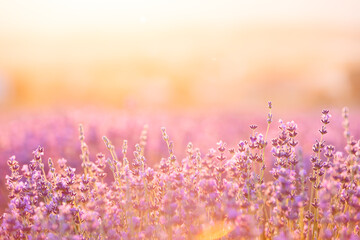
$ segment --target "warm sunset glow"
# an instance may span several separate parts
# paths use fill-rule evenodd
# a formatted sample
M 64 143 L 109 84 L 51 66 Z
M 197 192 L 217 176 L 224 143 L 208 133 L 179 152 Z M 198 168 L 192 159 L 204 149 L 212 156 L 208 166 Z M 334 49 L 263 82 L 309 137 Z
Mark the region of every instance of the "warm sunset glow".
M 37 0 L 33 1 L 0 1 L 0 103 L 20 106 L 75 103 L 106 104 L 121 106 L 130 102 L 146 107 L 159 107 L 220 106 L 224 104 L 238 108 L 244 102 L 261 103 L 270 98 L 281 105 L 281 98 L 291 98 L 292 103 L 301 106 L 323 101 L 350 103 L 358 100 L 356 93 L 357 72 L 360 60 L 360 16 L 358 12 L 360 5 L 358 1 L 319 1 L 308 3 L 301 1 L 230 1 L 99 1 L 56 1 Z M 284 91 L 289 84 L 296 86 L 297 92 Z M 304 102 L 303 95 L 308 96 Z
M 215 240 L 220 239 L 228 234 L 233 230 L 234 230 L 234 226 L 233 226 L 224 222 L 218 222 L 211 226 L 205 226 L 203 231 L 199 234 L 196 236 L 195 240 Z

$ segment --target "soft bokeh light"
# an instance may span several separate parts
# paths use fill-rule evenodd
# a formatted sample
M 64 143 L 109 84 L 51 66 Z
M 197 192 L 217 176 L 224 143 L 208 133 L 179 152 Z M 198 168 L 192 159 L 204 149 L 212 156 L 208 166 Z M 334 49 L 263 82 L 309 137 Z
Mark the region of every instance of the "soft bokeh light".
M 270 99 L 280 107 L 306 107 L 320 105 L 355 105 L 358 101 L 360 58 L 360 3 L 356 1 L 260 1 L 79 1 L 53 1 L 37 0 L 33 1 L 0 1 L 0 101 L 5 106 L 29 106 L 76 105 L 88 104 L 120 106 L 127 105 L 150 108 L 199 107 L 236 108 L 261 104 Z

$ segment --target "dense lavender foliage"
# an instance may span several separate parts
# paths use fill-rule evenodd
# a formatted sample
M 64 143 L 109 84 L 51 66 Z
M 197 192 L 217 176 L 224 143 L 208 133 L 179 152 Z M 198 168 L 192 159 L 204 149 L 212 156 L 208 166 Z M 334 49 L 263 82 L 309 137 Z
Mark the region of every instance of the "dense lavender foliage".
M 130 153 L 127 140 L 123 140 L 122 147 L 117 151 L 109 138 L 103 137 L 108 153 L 100 153 L 91 158 L 83 127 L 80 126 L 80 149 L 81 169 L 77 170 L 63 158 L 56 161 L 44 158 L 44 147 L 38 147 L 33 153 L 33 160 L 21 166 L 14 155 L 7 162 L 12 174 L 5 176 L 10 202 L 1 219 L 0 237 L 6 239 L 225 239 L 360 239 L 360 142 L 353 137 L 349 129 L 348 109 L 343 110 L 344 138 L 347 146 L 342 150 L 328 143 L 331 116 L 328 110 L 323 110 L 316 139 L 312 143 L 312 152 L 309 160 L 303 157 L 298 139 L 298 125 L 293 121 L 272 123 L 271 103 L 269 103 L 269 112 L 264 134 L 259 133 L 258 125 L 250 125 L 250 138 L 239 142 L 234 148 L 220 140 L 215 147 L 206 152 L 189 142 L 181 158 L 174 149 L 176 142 L 165 128 L 161 129 L 163 143 L 168 152 L 155 167 L 148 163 L 146 151 L 150 151 L 147 127 L 141 133 L 139 142 Z M 270 157 L 274 163 L 268 165 Z M 276 134 L 272 137 L 271 128 Z

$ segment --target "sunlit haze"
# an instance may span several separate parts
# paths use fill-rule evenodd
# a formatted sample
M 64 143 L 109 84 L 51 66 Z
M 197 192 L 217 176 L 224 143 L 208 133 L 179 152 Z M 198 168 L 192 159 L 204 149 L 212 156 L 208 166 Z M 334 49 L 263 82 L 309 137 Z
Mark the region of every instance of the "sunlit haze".
M 0 1 L 0 102 L 7 106 L 39 106 L 55 104 L 88 104 L 120 106 L 129 103 L 144 107 L 223 107 L 238 107 L 251 104 L 263 104 L 268 98 L 281 105 L 285 100 L 295 106 L 307 106 L 325 102 L 340 106 L 360 101 L 355 90 L 359 89 L 360 47 L 360 1 L 259 1 L 76 1 Z

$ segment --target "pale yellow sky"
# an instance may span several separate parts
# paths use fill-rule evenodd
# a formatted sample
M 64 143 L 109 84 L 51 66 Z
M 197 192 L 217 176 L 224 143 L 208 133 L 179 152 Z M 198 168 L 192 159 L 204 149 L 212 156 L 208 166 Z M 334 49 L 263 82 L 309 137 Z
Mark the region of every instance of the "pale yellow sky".
M 0 24 L 1 34 L 32 32 L 44 34 L 78 31 L 88 31 L 99 30 L 116 32 L 121 30 L 136 31 L 142 31 L 145 23 L 149 28 L 186 27 L 193 25 L 201 25 L 205 27 L 212 27 L 208 25 L 238 24 L 289 23 L 305 23 L 337 25 L 348 28 L 360 26 L 360 1 L 354 0 L 319 0 L 315 1 L 295 0 L 254 0 L 250 1 L 232 0 L 215 0 L 198 1 L 190 0 L 176 1 L 162 0 L 142 1 L 136 0 L 130 1 L 112 0 L 98 1 L 90 0 L 40 0 L 24 1 L 14 0 L 10 1 L 0 0 Z
M 179 1 L 161 0 L 133 1 L 97 0 L 14 0 L 10 1 L 0 0 L 0 83 L 4 79 L 10 90 L 2 90 L 14 99 L 23 98 L 20 102 L 40 102 L 53 98 L 54 102 L 66 95 L 70 101 L 98 99 L 117 103 L 134 96 L 144 103 L 161 102 L 202 103 L 210 105 L 217 103 L 240 102 L 244 99 L 257 99 L 261 102 L 285 92 L 296 101 L 301 102 L 304 94 L 309 94 L 316 98 L 326 96 L 335 102 L 349 98 L 353 83 L 349 76 L 360 67 L 360 0 L 248 0 L 208 0 L 204 1 L 186 0 Z M 163 95 L 153 95 L 157 89 L 162 89 Z M 295 85 L 296 94 L 287 90 Z

